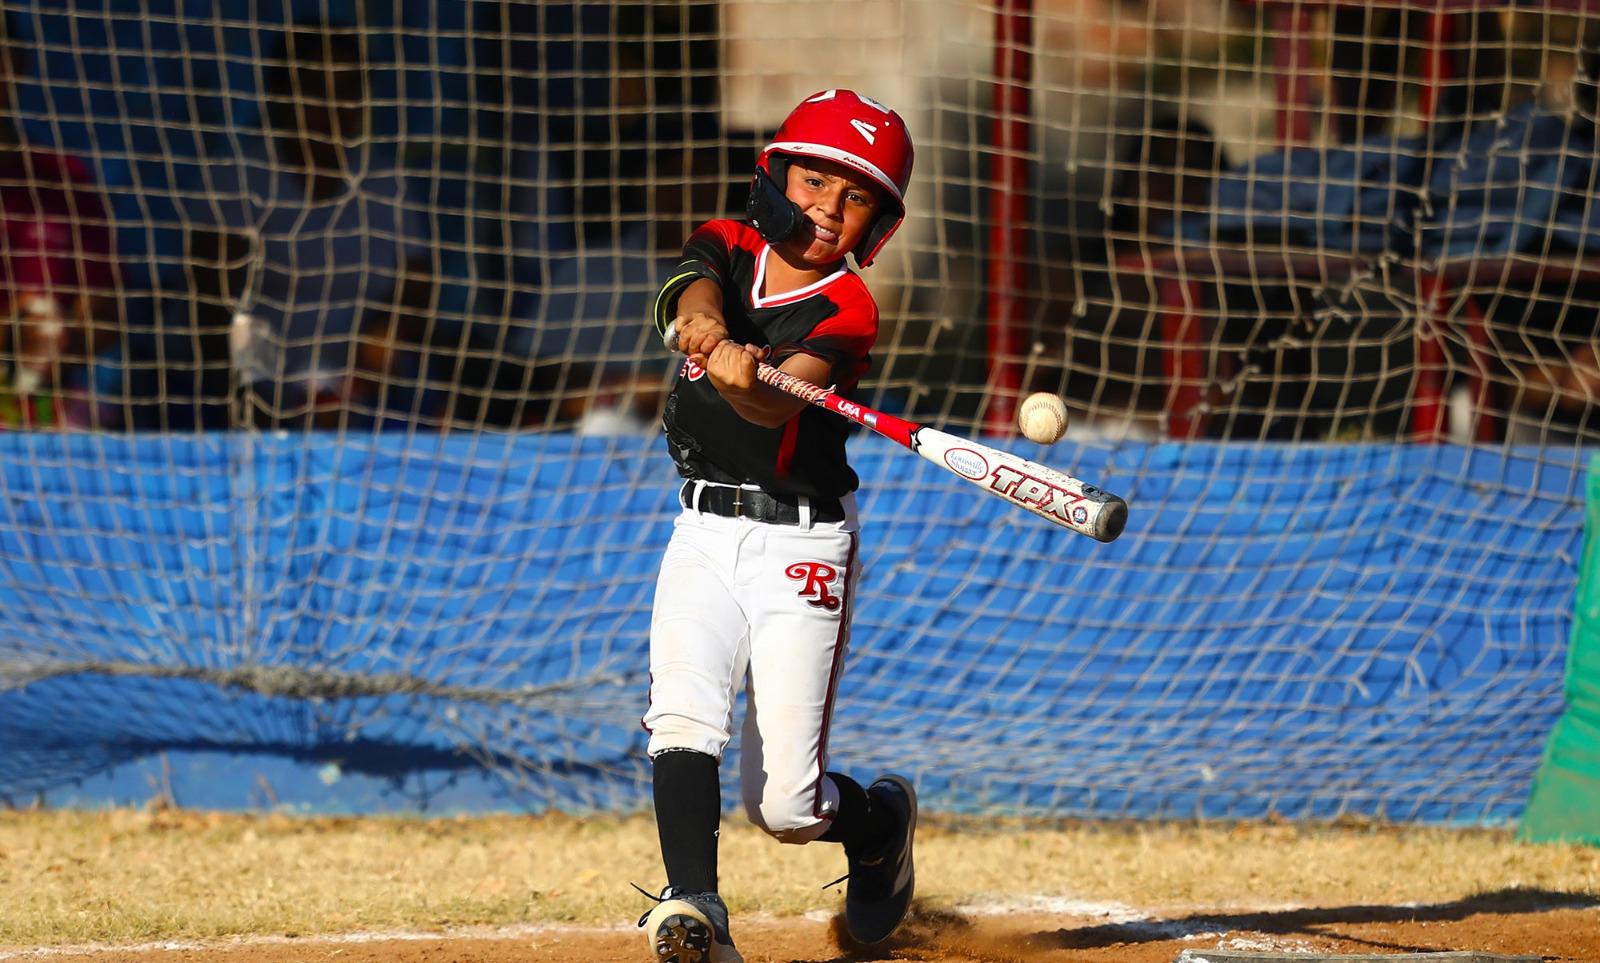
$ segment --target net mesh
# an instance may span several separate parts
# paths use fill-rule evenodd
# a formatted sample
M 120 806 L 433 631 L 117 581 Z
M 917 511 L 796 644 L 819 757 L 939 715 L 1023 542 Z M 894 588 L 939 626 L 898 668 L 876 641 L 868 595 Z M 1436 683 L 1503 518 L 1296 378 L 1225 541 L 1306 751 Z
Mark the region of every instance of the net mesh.
M 1490 822 L 1515 816 L 1556 714 L 1581 534 L 1584 450 L 1599 440 L 1600 213 L 1595 212 L 1597 13 L 1571 4 L 856 0 L 513 4 L 427 0 L 325 5 L 6 2 L 11 98 L 0 176 L 7 245 L 0 537 L 0 797 L 23 798 L 166 751 L 259 752 L 401 778 L 418 770 L 492 771 L 523 805 L 620 808 L 647 798 L 641 715 L 651 591 L 674 509 L 675 476 L 654 428 L 674 370 L 645 319 L 663 270 L 698 222 L 741 212 L 756 153 L 794 102 L 823 87 L 858 88 L 902 112 L 918 145 L 908 222 L 865 275 L 885 319 L 859 402 L 1032 456 L 1126 496 L 1133 510 L 1123 538 L 1107 546 L 1045 527 L 866 433 L 850 442 L 862 485 L 867 575 L 832 743 L 837 767 L 913 772 L 932 806 L 1092 815 L 1337 815 Z M 1046 450 L 1016 437 L 1017 400 L 1035 389 L 1062 394 L 1073 414 L 1067 442 Z

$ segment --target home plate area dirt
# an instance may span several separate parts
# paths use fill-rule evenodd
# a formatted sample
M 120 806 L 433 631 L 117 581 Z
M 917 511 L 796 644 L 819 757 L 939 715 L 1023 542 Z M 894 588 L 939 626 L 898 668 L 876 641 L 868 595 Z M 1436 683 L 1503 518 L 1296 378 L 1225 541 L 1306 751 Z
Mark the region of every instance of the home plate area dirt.
M 926 963 L 1002 963 L 1006 961 L 1170 963 L 1184 950 L 1219 949 L 1289 956 L 1418 954 L 1466 951 L 1537 958 L 1554 963 L 1600 960 L 1600 898 L 1515 889 L 1442 904 L 1406 906 L 1339 906 L 1274 910 L 1137 914 L 1123 908 L 1080 906 L 1020 913 L 956 912 L 921 906 L 889 944 L 871 948 L 850 947 L 833 918 L 735 919 L 734 936 L 747 963 L 849 963 L 873 960 L 922 961 Z M 640 930 L 536 927 L 438 934 L 355 934 L 338 937 L 254 939 L 233 942 L 13 951 L 0 958 L 95 963 L 126 960 L 143 963 L 284 963 L 321 960 L 342 963 L 544 963 L 550 961 L 601 963 L 647 963 L 652 957 Z

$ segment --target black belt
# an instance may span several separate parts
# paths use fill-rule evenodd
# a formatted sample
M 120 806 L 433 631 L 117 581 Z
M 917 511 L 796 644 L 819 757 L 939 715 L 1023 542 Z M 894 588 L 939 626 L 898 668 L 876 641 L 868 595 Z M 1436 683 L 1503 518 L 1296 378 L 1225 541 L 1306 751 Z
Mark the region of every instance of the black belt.
M 694 501 L 696 481 L 685 482 L 679 494 L 682 506 L 727 517 L 742 517 L 765 523 L 792 525 L 800 524 L 799 495 L 777 495 L 760 490 L 727 486 L 703 485 L 700 489 L 698 503 Z M 842 503 L 837 499 L 810 498 L 809 503 L 812 523 L 844 522 L 845 512 Z

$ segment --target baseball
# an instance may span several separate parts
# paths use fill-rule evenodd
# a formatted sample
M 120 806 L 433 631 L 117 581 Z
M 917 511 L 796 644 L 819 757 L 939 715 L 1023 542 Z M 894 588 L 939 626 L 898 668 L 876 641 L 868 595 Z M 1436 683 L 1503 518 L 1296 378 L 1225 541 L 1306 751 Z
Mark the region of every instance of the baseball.
M 1018 422 L 1023 435 L 1032 441 L 1042 444 L 1054 443 L 1062 437 L 1068 427 L 1068 414 L 1064 402 L 1058 395 L 1047 392 L 1037 392 L 1025 398 L 1018 410 Z

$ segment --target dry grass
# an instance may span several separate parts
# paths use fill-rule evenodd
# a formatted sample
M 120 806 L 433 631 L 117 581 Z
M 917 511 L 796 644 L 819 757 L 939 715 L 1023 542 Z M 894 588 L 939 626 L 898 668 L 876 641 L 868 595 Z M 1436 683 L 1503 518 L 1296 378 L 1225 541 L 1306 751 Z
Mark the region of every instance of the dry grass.
M 239 934 L 288 934 L 543 923 L 627 925 L 648 905 L 627 883 L 661 884 L 654 825 L 648 818 L 488 817 L 428 819 L 258 816 L 166 810 L 0 812 L 0 945 L 23 946 L 202 938 Z M 1495 831 L 1275 825 L 1038 825 L 930 819 L 919 836 L 919 894 L 934 905 L 1021 900 L 1041 896 L 1169 909 L 1436 903 L 1517 886 L 1600 898 L 1600 850 L 1577 846 L 1530 846 Z M 842 886 L 824 892 L 822 885 L 844 871 L 836 846 L 784 847 L 732 819 L 725 825 L 721 858 L 725 893 L 739 912 L 785 915 L 838 908 Z

